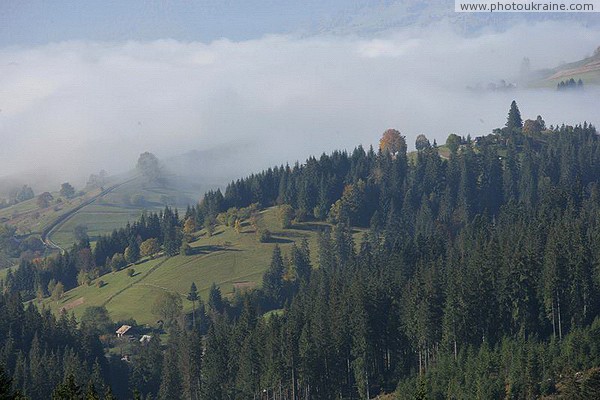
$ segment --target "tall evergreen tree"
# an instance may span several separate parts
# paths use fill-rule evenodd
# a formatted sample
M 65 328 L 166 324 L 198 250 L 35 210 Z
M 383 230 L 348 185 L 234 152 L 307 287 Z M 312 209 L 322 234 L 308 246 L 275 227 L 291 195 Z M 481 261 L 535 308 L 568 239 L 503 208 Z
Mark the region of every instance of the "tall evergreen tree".
M 284 289 L 283 274 L 284 276 L 284 265 L 280 247 L 275 245 L 272 256 L 270 266 L 263 276 L 263 288 L 266 298 L 270 300 L 273 306 L 278 307 L 281 303 L 283 299 Z
M 508 115 L 506 125 L 506 129 L 507 127 L 509 133 L 520 132 L 523 126 L 523 123 L 519 109 L 515 100 L 514 99 L 511 103 L 510 109 Z
M 196 327 L 196 302 L 199 300 L 197 288 L 194 282 L 192 282 L 190 289 L 190 290 L 187 296 L 187 300 L 192 302 L 193 309 L 192 311 L 192 315 L 193 326 L 194 330 Z

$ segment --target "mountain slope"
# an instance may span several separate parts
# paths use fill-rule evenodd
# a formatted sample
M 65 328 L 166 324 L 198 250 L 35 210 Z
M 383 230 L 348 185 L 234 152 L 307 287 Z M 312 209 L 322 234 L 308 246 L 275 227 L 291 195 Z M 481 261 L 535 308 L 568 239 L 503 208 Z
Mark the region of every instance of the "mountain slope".
M 600 84 L 600 47 L 598 47 L 592 56 L 586 58 L 581 60 L 565 64 L 549 70 L 538 71 L 536 74 L 537 79 L 532 85 L 539 86 L 555 85 L 561 81 L 566 81 L 572 78 L 575 80 L 582 79 L 584 85 L 593 84 Z
M 294 225 L 291 229 L 282 229 L 277 225 L 276 208 L 270 208 L 260 213 L 260 224 L 273 233 L 273 240 L 267 244 L 258 242 L 254 229 L 246 222 L 239 234 L 232 227 L 218 226 L 212 236 L 208 238 L 204 230 L 197 233 L 196 240 L 191 243 L 192 255 L 178 255 L 168 258 L 164 256 L 151 260 L 146 259 L 132 266 L 136 272 L 132 278 L 127 275 L 127 268 L 120 271 L 102 276 L 94 281 L 90 286 L 84 285 L 67 292 L 61 301 L 57 302 L 47 299 L 44 304 L 56 312 L 64 308 L 80 317 L 87 307 L 105 305 L 114 321 L 134 318 L 140 324 L 153 324 L 157 318 L 152 313 L 152 305 L 160 293 L 164 291 L 174 292 L 181 295 L 183 301 L 190 287 L 191 282 L 195 282 L 202 298 L 206 301 L 211 284 L 216 282 L 224 295 L 232 295 L 235 289 L 241 290 L 261 286 L 262 276 L 269 264 L 273 249 L 277 243 L 286 254 L 292 244 L 306 238 L 316 263 L 316 233 L 319 228 L 328 225 L 324 223 L 302 223 Z M 185 312 L 190 312 L 192 304 L 184 300 Z M 98 280 L 105 282 L 103 286 L 97 287 Z M 356 231 L 355 235 L 360 237 L 360 231 Z
M 102 234 L 109 234 L 115 229 L 125 226 L 129 222 L 136 220 L 144 210 L 151 211 L 158 211 L 167 205 L 185 210 L 187 205 L 196 203 L 201 193 L 210 187 L 204 187 L 173 175 L 169 175 L 161 185 L 145 183 L 141 177 L 127 180 L 112 191 L 100 197 L 91 204 L 81 209 L 52 232 L 50 238 L 61 247 L 68 247 L 75 241 L 74 230 L 76 226 L 85 226 L 92 242 Z

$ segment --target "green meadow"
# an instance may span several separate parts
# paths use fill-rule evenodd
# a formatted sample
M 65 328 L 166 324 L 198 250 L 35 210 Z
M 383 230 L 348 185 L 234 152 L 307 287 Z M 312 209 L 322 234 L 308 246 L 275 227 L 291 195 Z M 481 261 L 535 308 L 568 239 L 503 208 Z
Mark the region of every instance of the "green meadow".
M 276 244 L 280 245 L 284 255 L 288 253 L 292 243 L 308 238 L 313 264 L 317 261 L 317 231 L 327 224 L 321 223 L 298 223 L 290 229 L 281 229 L 278 224 L 275 207 L 261 212 L 259 224 L 274 233 L 271 243 L 259 243 L 253 228 L 246 223 L 239 234 L 232 227 L 218 226 L 212 236 L 208 237 L 204 231 L 197 232 L 196 240 L 191 243 L 193 255 L 179 255 L 169 258 L 161 256 L 153 260 L 148 259 L 131 266 L 136 271 L 133 277 L 127 276 L 127 268 L 117 272 L 107 274 L 93 281 L 90 286 L 84 285 L 68 291 L 58 303 L 46 298 L 42 304 L 56 312 L 63 308 L 79 317 L 86 307 L 104 305 L 108 310 L 112 319 L 116 321 L 132 318 L 142 324 L 155 324 L 157 317 L 152 314 L 152 305 L 162 291 L 170 291 L 182 296 L 184 311 L 189 312 L 192 308 L 191 302 L 185 300 L 191 284 L 195 282 L 202 299 L 206 301 L 210 287 L 214 281 L 225 296 L 232 296 L 235 290 L 245 290 L 260 286 L 263 274 L 269 265 L 272 251 Z M 97 287 L 97 280 L 105 281 L 103 287 Z M 355 231 L 357 242 L 362 231 Z

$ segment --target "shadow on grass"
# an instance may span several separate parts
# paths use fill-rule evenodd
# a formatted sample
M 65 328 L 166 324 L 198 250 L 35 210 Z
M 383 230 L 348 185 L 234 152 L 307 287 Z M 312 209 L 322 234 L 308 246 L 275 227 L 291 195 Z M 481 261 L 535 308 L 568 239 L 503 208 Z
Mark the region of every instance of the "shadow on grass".
M 302 238 L 307 237 L 307 234 L 297 232 L 289 231 L 279 231 L 275 234 L 278 236 L 286 238 Z
M 332 228 L 329 225 L 316 223 L 303 223 L 301 224 L 296 224 L 292 225 L 291 229 L 297 230 L 312 231 L 321 231 Z
M 203 246 L 199 246 L 190 248 L 188 255 L 194 255 L 207 254 L 218 251 L 222 251 L 237 252 L 242 250 L 240 250 L 218 245 L 207 245 Z
M 268 243 L 275 243 L 279 244 L 294 243 L 294 241 L 293 240 L 276 237 L 272 237 L 272 238 L 265 242 Z

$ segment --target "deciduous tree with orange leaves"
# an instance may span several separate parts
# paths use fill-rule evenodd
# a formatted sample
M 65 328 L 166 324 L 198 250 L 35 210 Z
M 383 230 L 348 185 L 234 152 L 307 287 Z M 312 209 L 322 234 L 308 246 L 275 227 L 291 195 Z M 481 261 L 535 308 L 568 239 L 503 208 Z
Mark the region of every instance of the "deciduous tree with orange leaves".
M 383 152 L 387 152 L 393 155 L 406 152 L 407 148 L 405 139 L 398 130 L 392 129 L 387 129 L 383 134 L 380 140 L 380 150 Z

